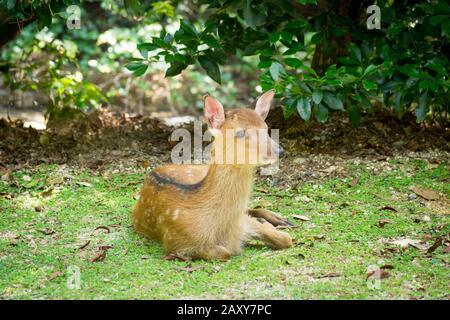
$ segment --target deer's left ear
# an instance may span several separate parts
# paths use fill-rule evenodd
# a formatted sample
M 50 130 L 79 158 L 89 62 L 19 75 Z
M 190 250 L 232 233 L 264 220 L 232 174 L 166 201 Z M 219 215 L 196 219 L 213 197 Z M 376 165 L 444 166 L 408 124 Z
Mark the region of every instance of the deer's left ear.
M 266 92 L 261 96 L 260 96 L 256 103 L 255 111 L 260 115 L 263 120 L 266 118 L 269 112 L 272 100 L 273 100 L 275 94 L 275 90 L 271 90 Z
M 224 108 L 220 102 L 214 98 L 210 96 L 206 96 L 204 99 L 204 114 L 208 124 L 208 127 L 212 129 L 220 129 L 220 128 L 223 124 L 225 120 Z

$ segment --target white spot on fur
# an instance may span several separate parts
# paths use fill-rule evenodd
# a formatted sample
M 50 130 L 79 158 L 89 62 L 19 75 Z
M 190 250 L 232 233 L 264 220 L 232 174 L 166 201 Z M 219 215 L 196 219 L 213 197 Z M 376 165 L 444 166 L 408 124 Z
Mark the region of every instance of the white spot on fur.
M 178 219 L 179 212 L 179 209 L 177 209 L 173 212 L 172 219 L 174 221 Z

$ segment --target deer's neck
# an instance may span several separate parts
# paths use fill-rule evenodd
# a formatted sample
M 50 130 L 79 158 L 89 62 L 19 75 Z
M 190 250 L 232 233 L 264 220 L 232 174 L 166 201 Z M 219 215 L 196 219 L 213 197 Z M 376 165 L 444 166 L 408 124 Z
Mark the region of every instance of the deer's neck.
M 232 212 L 238 213 L 246 209 L 252 188 L 254 172 L 254 168 L 250 166 L 237 166 L 222 164 L 211 164 L 210 166 L 201 191 L 210 208 L 215 209 L 214 211 L 220 211 L 224 210 Z

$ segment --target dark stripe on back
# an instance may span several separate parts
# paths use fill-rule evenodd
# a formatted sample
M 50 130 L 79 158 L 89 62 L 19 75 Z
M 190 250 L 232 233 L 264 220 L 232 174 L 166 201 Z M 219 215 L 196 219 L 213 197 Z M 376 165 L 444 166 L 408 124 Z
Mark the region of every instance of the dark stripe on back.
M 160 175 L 155 172 L 152 172 L 151 175 L 156 181 L 158 184 L 163 185 L 171 185 L 186 191 L 193 191 L 197 190 L 202 186 L 205 179 L 205 178 L 198 182 L 199 183 L 191 184 L 186 184 L 178 182 L 177 182 L 166 176 L 164 176 Z

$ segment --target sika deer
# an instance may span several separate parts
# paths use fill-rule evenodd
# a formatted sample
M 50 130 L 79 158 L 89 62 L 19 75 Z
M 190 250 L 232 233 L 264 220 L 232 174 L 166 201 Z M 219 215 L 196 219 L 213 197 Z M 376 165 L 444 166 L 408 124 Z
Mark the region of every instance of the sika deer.
M 233 109 L 225 114 L 222 104 L 208 95 L 204 101 L 204 113 L 207 120 L 209 129 L 214 138 L 211 160 L 209 165 L 168 165 L 157 168 L 146 178 L 140 194 L 140 198 L 134 209 L 132 221 L 136 231 L 161 243 L 168 254 L 195 259 L 214 259 L 227 260 L 232 255 L 240 254 L 243 243 L 253 238 L 260 240 L 273 249 L 289 248 L 292 244 L 292 240 L 288 233 L 277 230 L 274 226 L 291 224 L 287 220 L 269 211 L 261 209 L 247 209 L 253 182 L 255 168 L 259 165 L 264 165 L 276 162 L 283 149 L 269 137 L 265 119 L 275 92 L 269 90 L 258 99 L 255 109 Z M 249 160 L 254 154 L 259 155 L 254 162 Z M 235 148 L 240 151 L 234 152 Z

